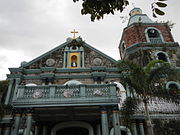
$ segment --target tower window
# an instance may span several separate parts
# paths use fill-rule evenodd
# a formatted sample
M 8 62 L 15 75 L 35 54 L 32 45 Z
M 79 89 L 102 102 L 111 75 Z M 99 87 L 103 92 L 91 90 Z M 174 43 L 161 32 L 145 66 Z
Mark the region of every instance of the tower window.
M 166 84 L 166 88 L 170 93 L 175 94 L 180 94 L 180 86 L 177 82 L 171 81 Z
M 157 54 L 158 60 L 162 60 L 166 62 L 168 61 L 166 55 L 163 53 L 159 53 Z
M 170 62 L 169 58 L 167 53 L 162 51 L 158 51 L 160 52 L 156 52 L 155 55 L 155 56 L 157 60 L 161 60 L 166 62 Z
M 150 29 L 146 32 L 148 32 L 148 37 L 151 38 L 158 38 L 159 36 L 159 34 L 157 30 L 153 29 Z
M 147 42 L 154 43 L 154 44 L 159 43 L 165 42 L 164 41 L 161 31 L 160 32 L 157 28 L 153 27 L 149 27 L 145 30 L 145 34 Z
M 125 54 L 126 48 L 125 42 L 123 41 L 120 45 L 120 51 L 121 55 L 120 53 L 121 57 L 122 58 L 123 58 Z
M 122 46 L 122 53 L 124 53 L 126 48 L 125 47 L 125 43 L 123 41 Z
M 169 89 L 178 90 L 178 88 L 177 84 L 170 84 L 169 87 Z

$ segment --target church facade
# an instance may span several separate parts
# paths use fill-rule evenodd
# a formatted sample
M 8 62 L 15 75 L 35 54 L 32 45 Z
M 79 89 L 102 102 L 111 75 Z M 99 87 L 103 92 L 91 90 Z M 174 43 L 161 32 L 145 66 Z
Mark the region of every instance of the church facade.
M 29 62 L 22 62 L 20 67 L 16 68 L 9 68 L 10 72 L 7 76 L 9 81 L 9 85 L 4 103 L 6 105 L 11 105 L 13 108 L 3 116 L 0 122 L 0 134 L 5 135 L 72 135 L 70 134 L 79 135 L 138 135 L 136 134 L 144 135 L 147 133 L 144 121 L 144 115 L 136 115 L 134 118 L 131 129 L 124 127 L 121 118 L 119 111 L 121 109 L 119 105 L 121 100 L 119 95 L 128 93 L 121 85 L 121 77 L 122 77 L 117 68 L 117 61 L 88 44 L 79 37 L 77 39 L 75 36 L 72 38 L 67 38 L 66 42 Z M 138 8 L 136 8 L 131 11 L 131 16 L 129 20 L 128 25 L 124 30 L 121 39 L 119 47 L 120 55 L 121 59 L 127 59 L 144 66 L 153 59 L 157 59 L 172 63 L 175 66 L 179 67 L 180 63 L 180 48 L 178 43 L 174 41 L 169 28 L 167 24 L 163 23 L 154 23 Z M 162 115 L 151 115 L 155 119 L 163 117 L 180 119 L 180 115 L 177 108 L 175 113 L 166 116 Z M 173 82 L 167 82 L 167 89 L 173 85 L 174 85 L 180 89 L 179 81 Z

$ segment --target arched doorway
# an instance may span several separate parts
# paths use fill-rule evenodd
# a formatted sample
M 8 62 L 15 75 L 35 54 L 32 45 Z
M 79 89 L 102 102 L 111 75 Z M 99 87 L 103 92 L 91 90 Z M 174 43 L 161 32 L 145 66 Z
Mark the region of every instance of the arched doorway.
M 120 126 L 121 134 L 122 135 L 132 135 L 130 131 L 127 127 L 123 126 Z M 113 127 L 110 131 L 110 135 L 114 135 L 114 129 Z
M 66 122 L 60 123 L 54 126 L 51 131 L 51 135 L 82 135 L 80 134 L 85 135 L 94 135 L 94 133 L 93 129 L 91 125 L 85 122 L 76 121 L 72 121 L 70 122 Z
M 69 127 L 61 129 L 56 132 L 56 135 L 88 135 L 88 129 L 79 127 Z

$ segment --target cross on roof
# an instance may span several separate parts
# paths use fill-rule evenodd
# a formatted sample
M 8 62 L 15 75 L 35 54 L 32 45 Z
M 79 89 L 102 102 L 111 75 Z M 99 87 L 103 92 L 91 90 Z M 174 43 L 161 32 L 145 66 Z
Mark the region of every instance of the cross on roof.
M 74 28 L 74 31 L 71 31 L 72 34 L 73 32 L 73 39 L 76 39 L 76 35 L 75 34 L 79 32 L 77 30 L 76 32 Z

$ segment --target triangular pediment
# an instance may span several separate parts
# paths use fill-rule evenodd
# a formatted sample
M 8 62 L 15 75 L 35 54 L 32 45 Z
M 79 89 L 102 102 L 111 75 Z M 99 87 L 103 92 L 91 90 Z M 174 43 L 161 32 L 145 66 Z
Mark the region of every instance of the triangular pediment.
M 44 67 L 49 67 L 64 68 L 68 68 L 68 61 L 69 61 L 72 54 L 77 54 L 77 57 L 81 57 L 78 60 L 80 64 L 79 63 L 79 67 L 84 67 L 82 68 L 97 66 L 116 67 L 116 65 L 117 61 L 105 54 L 88 44 L 83 41 L 82 40 L 81 38 L 77 38 L 76 40 L 69 39 L 69 40 L 53 49 L 43 54 L 29 62 L 22 65 L 22 67 L 29 69 L 36 69 Z M 80 49 L 78 50 L 74 49 L 73 47 L 76 47 Z

